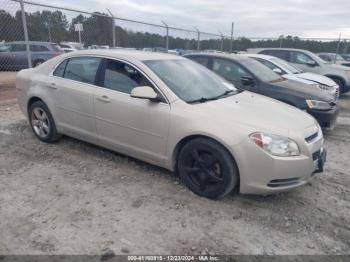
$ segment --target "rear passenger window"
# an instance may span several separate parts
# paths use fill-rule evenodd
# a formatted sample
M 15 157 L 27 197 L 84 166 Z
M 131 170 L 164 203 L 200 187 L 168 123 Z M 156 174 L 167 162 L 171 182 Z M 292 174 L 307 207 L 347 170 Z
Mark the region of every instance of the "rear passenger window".
M 56 69 L 53 74 L 54 76 L 63 77 L 64 73 L 68 60 L 68 59 L 64 61 L 56 68 Z
M 48 48 L 42 45 L 31 45 L 30 48 L 31 51 L 36 52 L 45 52 L 50 51 Z
M 24 44 L 12 44 L 11 47 L 11 51 L 14 52 L 19 52 L 26 51 L 26 45 Z
M 122 62 L 117 61 L 113 60 L 107 60 L 104 75 L 103 83 L 103 87 L 113 90 L 125 93 L 130 94 L 132 89 L 138 86 L 148 86 L 153 87 L 153 86 L 146 77 L 134 68 Z
M 87 57 L 78 57 L 76 58 L 70 58 L 66 66 L 64 74 L 64 78 L 65 78 L 81 82 L 90 84 L 94 84 L 97 70 L 101 61 L 101 58 Z
M 273 56 L 277 57 L 286 61 L 289 61 L 289 52 L 285 50 L 264 50 L 259 53 Z

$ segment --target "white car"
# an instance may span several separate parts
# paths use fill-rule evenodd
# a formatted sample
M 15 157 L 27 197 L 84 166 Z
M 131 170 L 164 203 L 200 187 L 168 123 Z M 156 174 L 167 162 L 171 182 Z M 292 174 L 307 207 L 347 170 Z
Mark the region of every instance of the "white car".
M 331 79 L 325 76 L 313 73 L 305 72 L 297 68 L 291 64 L 279 58 L 272 56 L 260 54 L 241 54 L 247 56 L 256 60 L 260 62 L 271 69 L 275 72 L 287 79 L 297 81 L 325 91 L 332 95 L 335 99 L 336 102 L 339 98 L 339 86 Z

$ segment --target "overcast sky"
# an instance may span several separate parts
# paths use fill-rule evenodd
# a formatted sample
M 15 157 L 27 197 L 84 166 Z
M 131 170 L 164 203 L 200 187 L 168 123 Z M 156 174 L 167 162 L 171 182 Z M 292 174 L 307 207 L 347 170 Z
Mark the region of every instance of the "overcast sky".
M 36 0 L 36 2 L 48 3 L 55 5 L 68 7 L 90 11 L 98 11 L 105 12 L 108 7 L 116 16 L 160 24 L 162 20 L 175 27 L 182 27 L 191 29 L 195 26 L 204 31 L 216 33 L 220 31 L 226 35 L 230 34 L 231 21 L 235 21 L 235 35 L 253 37 L 276 37 L 282 34 L 287 35 L 297 35 L 301 37 L 338 37 L 340 32 L 345 37 L 350 37 L 350 0 L 245 0 L 239 1 L 225 0 L 107 0 Z

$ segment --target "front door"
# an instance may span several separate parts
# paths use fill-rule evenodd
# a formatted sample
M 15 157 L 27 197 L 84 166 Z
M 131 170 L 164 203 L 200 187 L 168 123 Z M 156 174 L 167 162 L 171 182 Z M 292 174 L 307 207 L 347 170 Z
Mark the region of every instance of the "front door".
M 132 89 L 138 86 L 149 86 L 157 90 L 144 74 L 132 66 L 124 62 L 110 59 L 105 59 L 102 68 L 99 82 L 100 88 L 95 96 L 94 100 L 98 138 L 103 145 L 121 152 L 147 161 L 156 162 L 164 162 L 166 159 L 165 154 L 168 135 L 169 123 L 170 106 L 164 99 L 160 102 L 153 102 L 146 99 L 132 98 L 130 95 Z

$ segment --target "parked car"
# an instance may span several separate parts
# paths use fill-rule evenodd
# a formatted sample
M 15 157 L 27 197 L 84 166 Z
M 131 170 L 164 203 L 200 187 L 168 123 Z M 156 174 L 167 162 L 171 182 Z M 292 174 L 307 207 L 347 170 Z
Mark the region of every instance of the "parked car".
M 349 67 L 350 67 L 350 62 L 347 62 L 340 54 L 330 53 L 318 53 L 317 55 L 321 58 L 327 62 L 328 62 L 336 64 L 343 65 Z
M 240 55 L 214 54 L 198 54 L 184 55 L 189 58 L 205 66 L 240 88 L 246 90 L 273 98 L 306 111 L 317 119 L 321 127 L 331 129 L 335 126 L 339 108 L 336 104 L 335 98 L 327 93 L 315 88 L 310 88 L 308 84 L 304 84 L 293 80 L 289 80 L 282 77 L 254 59 Z
M 61 50 L 65 52 L 66 53 L 75 51 L 82 50 L 84 49 L 84 45 L 80 43 L 74 42 L 60 42 L 59 47 L 60 45 Z
M 341 54 L 341 56 L 345 59 L 343 60 L 350 61 L 350 54 Z
M 272 99 L 245 91 L 238 90 L 231 84 L 205 68 L 183 57 L 160 53 L 126 50 L 86 50 L 72 53 L 67 53 L 33 69 L 24 70 L 18 73 L 16 82 L 18 101 L 21 109 L 28 118 L 35 136 L 43 142 L 55 142 L 63 134 L 93 143 L 168 169 L 177 172 L 186 185 L 196 194 L 210 198 L 222 197 L 237 187 L 241 193 L 268 194 L 292 189 L 304 184 L 312 178 L 316 172 L 322 172 L 326 156 L 326 150 L 323 146 L 323 134 L 317 122 L 311 116 L 300 110 Z
M 26 68 L 28 68 L 28 61 L 26 49 L 26 42 L 22 41 L 18 41 L 16 42 L 7 42 L 4 48 L 0 49 L 0 69 L 5 70 L 16 70 Z M 38 42 L 30 41 L 29 43 L 32 65 L 37 66 L 46 61 L 50 59 L 63 53 L 58 44 L 54 43 L 46 42 Z
M 243 54 L 246 56 L 254 59 L 268 67 L 276 73 L 287 79 L 294 80 L 303 83 L 308 84 L 312 88 L 316 88 L 323 91 L 328 92 L 333 97 L 336 102 L 339 98 L 339 88 L 337 84 L 331 79 L 327 77 L 317 74 L 305 72 L 297 68 L 291 64 L 283 60 L 276 57 L 267 55 L 259 54 Z
M 296 66 L 302 70 L 308 72 L 320 74 L 328 77 L 335 81 L 339 87 L 341 93 L 347 93 L 350 89 L 350 69 L 344 66 L 330 63 L 325 61 L 319 57 L 315 54 L 309 51 L 300 49 L 280 48 L 257 48 L 255 49 L 248 49 L 248 53 L 256 53 L 269 55 L 278 57 Z

